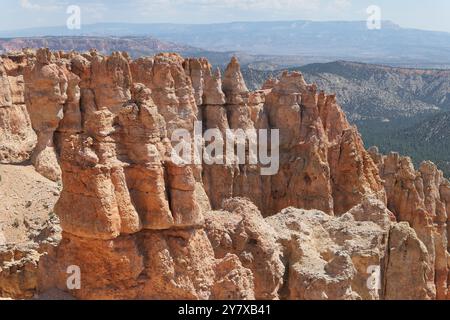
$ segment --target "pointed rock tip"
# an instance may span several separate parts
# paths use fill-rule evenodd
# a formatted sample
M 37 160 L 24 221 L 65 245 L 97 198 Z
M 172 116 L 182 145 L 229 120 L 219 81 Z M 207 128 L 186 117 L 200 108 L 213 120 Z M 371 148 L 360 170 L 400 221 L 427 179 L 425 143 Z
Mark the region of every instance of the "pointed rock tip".
M 217 79 L 218 79 L 222 77 L 222 73 L 220 68 L 218 67 L 217 66 L 214 73 L 214 77 Z
M 49 64 L 51 61 L 52 54 L 48 48 L 39 48 L 36 52 L 36 56 L 38 63 L 45 64 Z
M 237 57 L 235 56 L 234 56 L 231 58 L 230 65 L 239 65 L 239 61 Z
M 303 74 L 301 72 L 297 71 L 291 71 L 291 72 L 287 70 L 284 70 L 282 73 L 281 77 L 299 78 L 303 78 Z

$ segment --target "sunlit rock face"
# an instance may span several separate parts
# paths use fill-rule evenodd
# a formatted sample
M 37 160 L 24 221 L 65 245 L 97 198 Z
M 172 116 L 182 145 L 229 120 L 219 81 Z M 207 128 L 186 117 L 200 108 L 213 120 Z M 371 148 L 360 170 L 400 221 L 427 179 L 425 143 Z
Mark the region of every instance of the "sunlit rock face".
M 37 142 L 36 134 L 32 127 L 30 117 L 25 102 L 25 86 L 23 73 L 23 69 L 27 62 L 27 57 L 22 54 L 20 55 L 0 58 L 0 163 L 21 163 L 29 159 Z
M 449 297 L 448 288 L 449 262 L 448 226 L 450 195 L 450 185 L 448 180 L 443 177 L 443 173 L 431 162 L 423 162 L 416 171 L 409 157 L 402 157 L 396 153 L 392 153 L 386 156 L 380 155 L 375 147 L 370 152 L 378 166 L 383 179 L 387 197 L 387 206 L 395 215 L 398 221 L 408 222 L 411 227 L 416 231 L 418 238 L 422 241 L 426 248 L 429 256 L 430 270 L 428 270 L 429 278 L 435 286 L 436 295 L 438 299 L 445 299 Z

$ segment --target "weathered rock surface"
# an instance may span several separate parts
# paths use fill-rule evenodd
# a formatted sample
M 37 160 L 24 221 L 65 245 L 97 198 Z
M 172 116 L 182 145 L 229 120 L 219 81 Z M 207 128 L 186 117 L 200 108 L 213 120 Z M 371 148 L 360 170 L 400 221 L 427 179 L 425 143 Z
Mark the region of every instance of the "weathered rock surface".
M 255 297 L 261 299 L 300 299 L 304 300 L 341 299 L 355 300 L 400 299 L 431 299 L 435 298 L 434 279 L 431 270 L 430 256 L 424 244 L 419 239 L 413 229 L 405 222 L 399 224 L 393 221 L 393 215 L 380 200 L 370 197 L 340 217 L 333 217 L 321 211 L 288 208 L 273 216 L 264 219 L 257 209 L 247 200 L 240 198 L 231 199 L 224 202 L 223 211 L 211 211 L 206 214 L 206 231 L 217 257 L 221 258 L 231 253 L 237 256 L 244 266 L 253 272 L 255 288 Z M 410 270 L 404 266 L 413 264 L 418 261 Z
M 286 284 L 282 293 L 286 299 L 333 299 L 379 299 L 381 293 L 376 283 L 371 287 L 367 285 L 372 274 L 371 268 L 380 268 L 385 257 L 385 251 L 389 229 L 389 219 L 386 209 L 372 211 L 373 221 L 358 222 L 351 212 L 345 214 L 338 218 L 334 218 L 322 212 L 314 210 L 308 211 L 293 208 L 289 208 L 272 217 L 267 218 L 267 222 L 274 227 L 277 233 L 277 240 L 283 249 L 283 257 L 288 271 Z
M 35 171 L 32 166 L 20 166 L 0 164 L 0 296 L 11 298 L 31 298 L 36 294 L 38 275 L 38 264 L 40 257 L 48 252 L 48 248 L 58 244 L 61 232 L 58 220 L 53 212 L 53 207 L 59 196 L 60 188 L 57 184 L 43 177 Z
M 174 55 L 161 55 L 152 60 L 141 59 L 130 65 L 127 56 L 119 53 L 104 58 L 94 52 L 89 55 L 74 57 L 75 71 L 80 79 L 81 102 L 85 105 L 80 132 L 60 131 L 60 157 L 64 189 L 54 210 L 60 215 L 64 234 L 62 243 L 55 253 L 57 260 L 50 257 L 43 262 L 43 291 L 52 283 L 58 288 L 65 289 L 67 263 L 71 261 L 83 270 L 97 270 L 83 278 L 83 289 L 73 293 L 77 298 L 128 299 L 134 298 L 163 299 L 205 299 L 217 297 L 243 299 L 254 298 L 252 278 L 236 257 L 230 255 L 216 260 L 212 248 L 204 232 L 199 228 L 203 223 L 202 208 L 210 208 L 201 203 L 205 196 L 196 167 L 175 165 L 169 158 L 172 146 L 166 135 L 180 126 L 192 132 L 196 113 L 194 90 L 183 66 L 181 57 Z M 151 74 L 149 79 L 142 73 L 141 83 L 131 83 L 131 77 L 136 68 L 142 68 Z M 179 118 L 179 113 L 190 115 L 186 118 Z M 223 283 L 224 288 L 216 287 L 218 283 Z M 153 66 L 146 70 L 148 64 Z
M 38 50 L 35 58 L 31 59 L 24 72 L 25 88 L 25 100 L 33 128 L 37 134 L 38 140 L 37 144 L 32 156 L 32 162 L 38 172 L 51 180 L 55 181 L 60 179 L 61 171 L 58 162 L 54 142 L 54 134 L 64 116 L 63 111 L 64 105 L 68 98 L 67 94 L 68 86 L 68 76 L 69 72 L 53 54 L 47 50 Z
M 61 239 L 61 230 L 58 222 L 56 218 L 52 218 L 40 227 L 36 234 L 26 242 L 12 243 L 0 243 L 0 296 L 4 298 L 23 299 L 27 299 L 34 298 L 38 292 L 39 280 L 41 277 L 39 270 L 39 264 L 42 259 L 58 245 Z
M 26 161 L 30 156 L 36 144 L 36 135 L 32 128 L 30 117 L 25 104 L 24 96 L 25 84 L 24 86 L 23 68 L 26 64 L 26 56 L 22 54 L 15 56 L 0 58 L 0 163 L 20 163 Z
M 41 260 L 45 256 L 57 246 L 60 239 L 60 228 L 50 226 L 46 232 L 49 232 L 49 237 L 38 242 L 30 242 L 17 245 L 6 245 L 0 246 L 0 296 L 4 298 L 23 299 L 27 299 L 34 298 L 38 290 L 38 283 L 41 276 L 39 270 L 39 264 Z
M 342 214 L 357 204 L 368 194 L 374 194 L 381 199 L 385 197 L 383 187 L 376 168 L 369 154 L 365 151 L 360 137 L 355 128 L 350 127 L 343 113 L 336 103 L 334 96 L 327 96 L 322 92 L 318 94 L 315 86 L 306 84 L 300 73 L 284 74 L 270 89 L 249 93 L 245 87 L 236 61 L 232 61 L 225 74 L 223 89 L 227 98 L 225 104 L 209 105 L 202 106 L 206 111 L 203 116 L 207 129 L 218 129 L 223 133 L 228 129 L 280 129 L 279 162 L 279 169 L 276 174 L 269 176 L 261 176 L 261 167 L 249 165 L 239 166 L 231 166 L 204 165 L 203 175 L 205 187 L 213 208 L 218 208 L 224 198 L 240 196 L 247 197 L 258 206 L 264 215 L 272 215 L 289 206 L 311 209 L 319 209 L 331 214 Z
M 223 211 L 211 211 L 206 214 L 206 224 L 205 229 L 209 239 L 214 249 L 216 257 L 221 258 L 225 257 L 231 253 L 237 255 L 244 266 L 252 271 L 254 279 L 256 299 L 279 299 L 278 293 L 282 286 L 285 268 L 280 258 L 281 254 L 280 248 L 276 241 L 276 234 L 272 227 L 267 224 L 258 209 L 248 200 L 236 198 L 225 201 Z
M 444 178 L 442 172 L 438 170 L 436 166 L 430 162 L 423 162 L 417 172 L 409 157 L 402 157 L 395 152 L 385 156 L 380 155 L 375 147 L 370 152 L 379 167 L 380 174 L 383 179 L 387 196 L 387 206 L 395 215 L 398 221 L 408 222 L 415 231 L 420 240 L 425 244 L 430 260 L 431 269 L 428 271 L 431 279 L 435 279 L 435 290 L 437 299 L 446 299 L 448 295 L 448 280 L 449 270 L 448 259 L 449 255 L 448 246 L 449 193 L 449 181 Z
M 81 299 L 442 299 L 448 295 L 448 210 L 450 203 L 449 183 L 432 163 L 425 163 L 417 173 L 408 161 L 395 155 L 385 157 L 365 150 L 357 129 L 349 125 L 334 96 L 319 92 L 316 86 L 307 84 L 299 72 L 285 73 L 278 79 L 267 82 L 262 91 L 250 92 L 243 79 L 237 59 L 233 59 L 222 77 L 205 59 L 184 59 L 176 54 L 163 54 L 131 60 L 127 54 L 118 52 L 106 57 L 94 51 L 85 54 L 27 50 L 16 56 L 6 56 L 1 59 L 0 128 L 4 133 L 0 157 L 11 163 L 30 160 L 38 172 L 53 181 L 61 181 L 63 188 L 55 209 L 64 232 L 58 246 L 47 246 L 31 259 L 31 268 L 25 260 L 23 268 L 32 270 L 32 276 L 26 277 L 25 288 L 14 287 L 14 276 L 6 279 L 9 297 L 29 297 L 35 289 L 40 295 L 57 290 Z M 279 144 L 267 141 L 268 153 L 280 156 L 273 174 L 264 175 L 268 164 L 215 163 L 204 157 L 186 165 L 174 160 L 172 153 L 179 146 L 170 138 L 183 128 L 192 136 L 213 128 L 224 136 L 229 129 L 279 131 Z M 81 288 L 68 287 L 68 270 L 74 266 L 80 268 Z M 199 143 L 208 146 L 211 141 L 201 138 Z M 199 129 L 195 121 L 203 122 Z M 410 269 L 415 260 L 421 261 Z
M 254 289 L 251 271 L 244 268 L 236 256 L 230 254 L 221 259 L 215 259 L 212 247 L 204 231 L 195 229 L 178 231 L 144 231 L 135 236 L 121 236 L 112 240 L 97 240 L 80 238 L 65 234 L 54 256 L 50 255 L 42 259 L 40 267 L 41 272 L 39 289 L 44 292 L 54 287 L 67 292 L 67 270 L 72 265 L 79 266 L 83 278 L 81 290 L 71 290 L 71 294 L 80 299 L 254 299 Z
M 385 299 L 392 300 L 402 300 L 406 299 L 415 300 L 427 300 L 436 298 L 436 292 L 433 275 L 433 266 L 430 255 L 426 247 L 419 239 L 412 228 L 406 223 L 402 222 L 393 226 L 389 236 L 388 258 L 386 262 L 386 269 L 384 282 L 385 286 L 384 291 Z M 405 277 L 405 266 L 408 266 L 408 275 Z

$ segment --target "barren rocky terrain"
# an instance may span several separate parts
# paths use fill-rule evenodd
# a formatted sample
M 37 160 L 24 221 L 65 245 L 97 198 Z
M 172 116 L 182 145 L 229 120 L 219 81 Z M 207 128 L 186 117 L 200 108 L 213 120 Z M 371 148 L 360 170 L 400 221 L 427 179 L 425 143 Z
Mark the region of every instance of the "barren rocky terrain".
M 58 184 L 47 179 L 35 171 L 33 165 L 16 165 L 0 164 L 0 295 L 4 298 L 28 298 L 33 297 L 37 279 L 36 277 L 37 265 L 46 244 L 59 242 L 61 237 L 58 218 L 53 212 L 53 208 L 58 198 L 61 189 Z
M 21 244 L 38 238 L 48 222 L 54 217 L 53 208 L 59 196 L 61 187 L 58 184 L 47 179 L 35 171 L 33 166 L 15 166 L 2 164 L 0 167 L 1 188 L 0 186 L 0 231 L 3 235 L 3 244 Z
M 6 182 L 0 188 L 26 223 L 17 236 L 12 236 L 11 226 L 6 229 L 8 238 L 18 242 L 0 246 L 0 296 L 15 299 L 52 296 L 51 292 L 80 299 L 366 299 L 449 299 L 449 248 L 447 239 L 450 207 L 450 184 L 436 165 L 428 161 L 415 168 L 410 158 L 395 153 L 381 154 L 376 148 L 366 149 L 357 128 L 349 123 L 335 96 L 307 83 L 300 72 L 283 72 L 278 79 L 268 79 L 258 91 L 248 90 L 237 59 L 233 58 L 222 75 L 206 59 L 186 58 L 170 53 L 133 59 L 126 53 L 101 54 L 95 51 L 83 54 L 39 49 L 1 56 L 0 65 L 0 118 L 2 171 Z M 223 134 L 229 129 L 280 129 L 279 170 L 273 175 L 261 175 L 262 164 L 179 164 L 171 156 L 175 146 L 170 138 L 179 127 L 193 133 L 195 120 L 203 121 L 203 130 L 216 129 Z M 71 286 L 68 277 L 74 268 L 81 271 L 81 286 Z M 12 212 L 6 209 L 3 222 L 9 226 Z

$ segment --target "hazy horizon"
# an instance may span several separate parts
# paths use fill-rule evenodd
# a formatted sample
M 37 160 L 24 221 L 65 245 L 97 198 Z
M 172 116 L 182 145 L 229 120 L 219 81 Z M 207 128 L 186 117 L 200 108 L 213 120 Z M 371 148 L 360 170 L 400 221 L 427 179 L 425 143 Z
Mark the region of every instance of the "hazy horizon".
M 121 25 L 119 24 L 128 25 L 149 25 L 153 24 L 158 25 L 220 25 L 228 24 L 249 23 L 276 23 L 301 22 L 324 23 L 366 23 L 366 20 L 332 20 L 334 19 L 326 20 L 298 19 L 294 20 L 239 20 L 223 22 L 193 22 L 189 23 L 177 22 L 136 22 L 114 21 L 97 22 L 89 23 L 84 24 L 84 26 L 103 25 L 115 25 L 113 24 Z M 0 30 L 0 32 L 17 31 L 29 30 L 38 29 L 65 28 L 65 25 L 47 25 L 49 26 L 29 27 L 13 29 L 8 29 Z M 391 20 L 387 20 L 383 19 L 382 22 L 385 23 L 390 23 L 399 27 L 403 29 L 408 29 L 426 31 L 435 32 L 450 33 L 450 31 L 432 30 L 418 28 L 412 27 L 406 27 L 399 24 Z
M 396 1 L 380 0 L 376 1 L 368 0 L 210 0 L 130 0 L 126 2 L 99 0 L 80 0 L 76 1 L 60 0 L 6 0 L 6 5 L 0 14 L 0 31 L 7 31 L 47 27 L 57 27 L 65 25 L 68 15 L 66 11 L 69 5 L 77 5 L 81 8 L 83 24 L 110 23 L 133 23 L 208 24 L 215 23 L 293 21 L 304 20 L 323 22 L 328 21 L 365 21 L 368 16 L 366 9 L 371 5 L 377 5 L 381 10 L 381 20 L 391 21 L 403 28 L 410 28 L 431 31 L 450 32 L 450 21 L 447 17 L 450 10 L 450 2 L 445 0 L 435 0 L 433 6 L 425 2 L 401 0 Z

